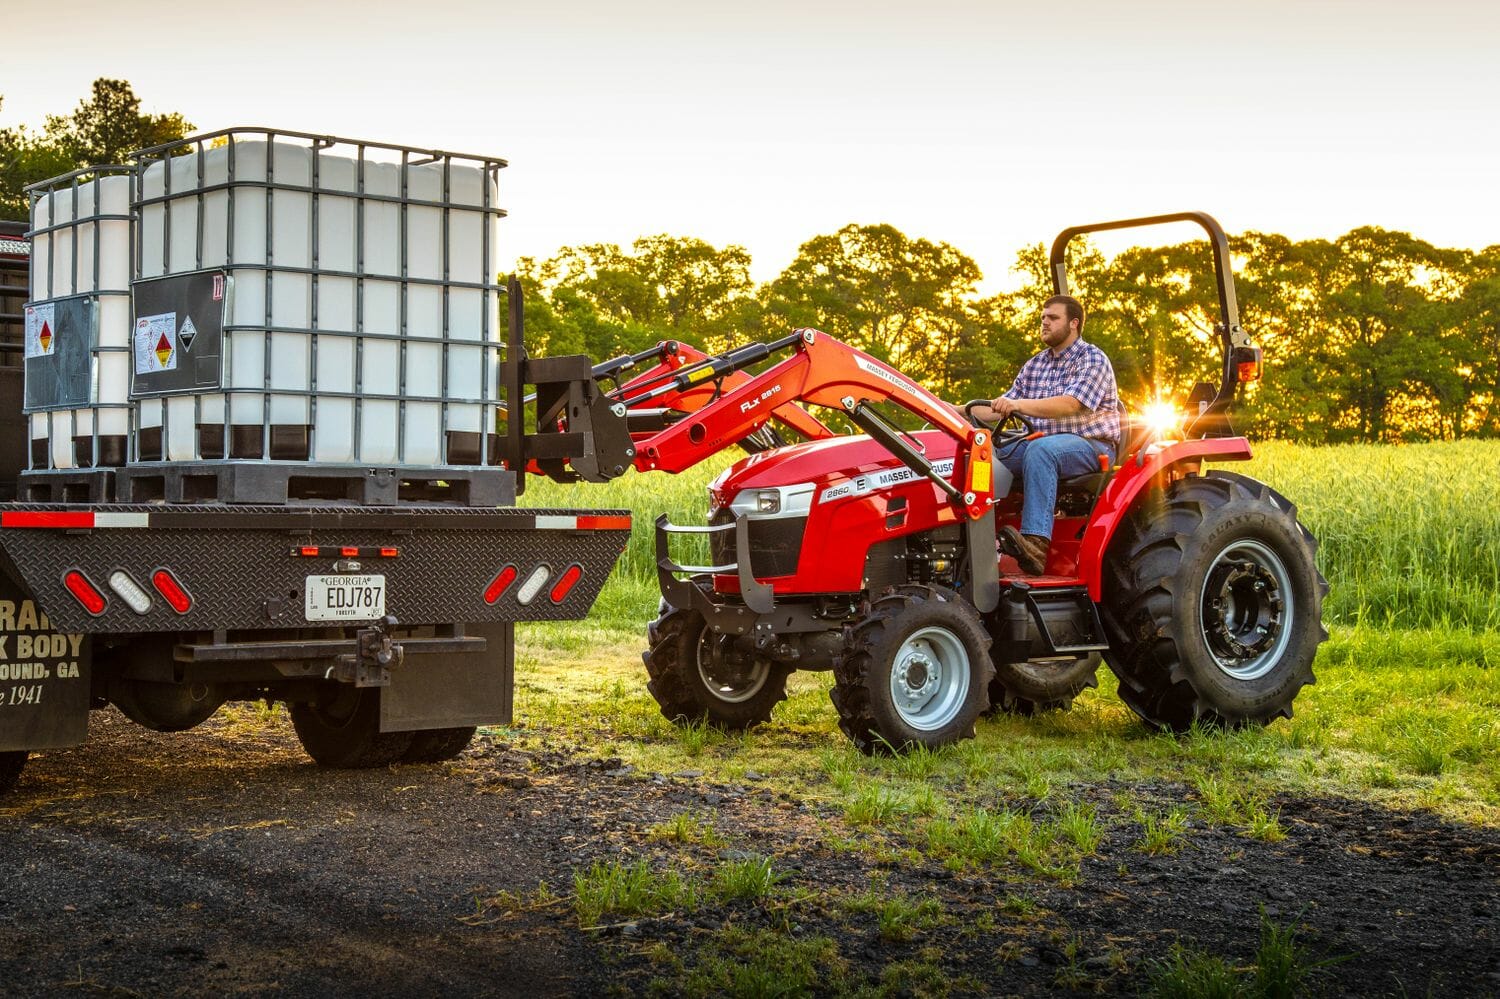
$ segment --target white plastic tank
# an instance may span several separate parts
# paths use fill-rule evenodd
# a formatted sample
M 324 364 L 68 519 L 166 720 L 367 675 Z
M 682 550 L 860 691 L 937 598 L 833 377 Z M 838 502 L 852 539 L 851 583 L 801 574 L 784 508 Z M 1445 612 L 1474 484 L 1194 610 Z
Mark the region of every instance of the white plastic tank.
M 232 289 L 224 319 L 224 391 L 137 400 L 140 458 L 182 461 L 224 457 L 224 428 L 229 425 L 229 457 L 429 466 L 483 461 L 476 444 L 493 431 L 498 397 L 499 337 L 494 273 L 497 163 L 466 157 L 420 157 L 410 151 L 330 140 L 239 132 L 204 143 L 200 140 L 146 165 L 140 174 L 140 278 L 224 268 Z
M 102 168 L 60 181 L 35 199 L 31 212 L 32 248 L 28 358 L 55 354 L 59 347 L 53 336 L 58 300 L 84 296 L 91 304 L 96 321 L 96 341 L 91 351 L 77 360 L 87 366 L 88 404 L 71 408 L 51 408 L 29 412 L 33 467 L 62 469 L 124 464 L 129 427 L 129 376 L 131 241 L 130 201 L 132 180 L 124 168 Z

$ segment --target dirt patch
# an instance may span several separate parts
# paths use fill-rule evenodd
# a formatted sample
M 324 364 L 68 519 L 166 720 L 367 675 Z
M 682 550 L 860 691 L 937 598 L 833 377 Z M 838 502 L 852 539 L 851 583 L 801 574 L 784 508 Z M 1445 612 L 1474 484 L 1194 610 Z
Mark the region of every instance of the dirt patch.
M 0 804 L 5 870 L 0 882 L 0 982 L 6 995 L 105 994 L 576 994 L 678 987 L 700 951 L 733 928 L 770 930 L 794 940 L 833 938 L 842 982 L 917 991 L 1049 994 L 1065 989 L 1133 994 L 1146 986 L 1146 965 L 1180 942 L 1243 962 L 1256 950 L 1261 916 L 1297 925 L 1314 956 L 1349 958 L 1326 972 L 1324 991 L 1368 995 L 1494 995 L 1500 989 L 1500 830 L 1451 825 L 1425 813 L 1393 813 L 1345 800 L 1276 799 L 1287 837 L 1272 844 L 1203 825 L 1187 829 L 1176 852 L 1153 856 L 1135 848 L 1141 832 L 1112 805 L 1125 786 L 1102 783 L 1083 792 L 1108 819 L 1105 840 L 1070 885 L 1008 867 L 952 871 L 891 832 L 863 833 L 813 802 L 792 799 L 753 780 L 723 786 L 693 775 L 641 774 L 611 759 L 567 751 L 524 750 L 483 738 L 453 764 L 350 773 L 319 770 L 306 761 L 284 721 L 227 735 L 223 719 L 181 736 L 146 733 L 111 712 L 96 713 L 88 745 L 34 757 L 19 789 Z M 638 859 L 690 873 L 749 854 L 771 856 L 783 879 L 770 900 L 694 906 L 583 931 L 569 903 L 535 894 L 542 882 L 561 897 L 593 862 Z M 873 895 L 935 900 L 939 917 L 895 935 L 850 900 Z M 648 834 L 684 811 L 711 818 L 726 840 L 683 844 Z M 1183 787 L 1130 785 L 1132 798 L 1170 807 L 1191 797 Z M 926 985 L 890 973 L 913 962 L 927 969 Z

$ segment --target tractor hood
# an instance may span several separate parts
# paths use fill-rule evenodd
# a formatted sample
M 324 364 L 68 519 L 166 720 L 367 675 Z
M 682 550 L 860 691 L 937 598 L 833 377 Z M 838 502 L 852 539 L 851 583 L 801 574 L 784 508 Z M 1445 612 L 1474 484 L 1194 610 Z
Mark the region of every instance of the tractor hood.
M 776 490 L 809 494 L 803 502 L 810 502 L 813 495 L 877 471 L 900 466 L 900 461 L 876 441 L 864 434 L 802 443 L 751 455 L 726 469 L 709 486 L 711 508 L 716 510 L 729 506 L 747 490 Z M 955 451 L 955 442 L 940 430 L 926 430 L 911 435 L 932 462 L 951 460 Z

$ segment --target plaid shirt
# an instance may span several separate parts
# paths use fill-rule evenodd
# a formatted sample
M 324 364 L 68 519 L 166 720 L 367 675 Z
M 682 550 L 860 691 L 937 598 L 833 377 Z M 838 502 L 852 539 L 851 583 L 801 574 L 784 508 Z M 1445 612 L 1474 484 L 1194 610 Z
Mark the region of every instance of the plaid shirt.
M 1074 397 L 1092 412 L 1073 417 L 1057 418 L 1028 417 L 1036 430 L 1046 433 L 1069 433 L 1106 442 L 1117 447 L 1119 443 L 1121 406 L 1112 365 L 1103 351 L 1079 338 L 1058 357 L 1049 348 L 1042 350 L 1023 365 L 1010 389 L 1003 395 L 1015 399 L 1039 399 L 1062 395 Z

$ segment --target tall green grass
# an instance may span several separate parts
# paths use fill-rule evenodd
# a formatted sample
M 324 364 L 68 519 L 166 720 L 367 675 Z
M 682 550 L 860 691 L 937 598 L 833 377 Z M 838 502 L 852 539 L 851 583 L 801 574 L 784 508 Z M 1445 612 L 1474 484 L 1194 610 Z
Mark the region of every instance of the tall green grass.
M 1318 561 L 1332 588 L 1325 606 L 1325 621 L 1378 627 L 1494 630 L 1500 627 L 1500 441 L 1461 441 L 1400 446 L 1355 445 L 1313 448 L 1275 442 L 1255 445 L 1256 458 L 1247 465 L 1225 466 L 1246 472 L 1278 489 L 1298 506 L 1300 519 L 1320 541 Z
M 1401 446 L 1358 445 L 1317 448 L 1274 442 L 1256 444 L 1254 461 L 1222 466 L 1267 481 L 1297 505 L 1301 520 L 1321 542 L 1317 560 L 1332 588 L 1323 614 L 1329 623 L 1404 629 L 1500 630 L 1500 441 L 1465 441 Z M 635 514 L 630 544 L 598 608 L 602 623 L 637 626 L 654 612 L 657 598 L 653 522 L 663 512 L 676 524 L 704 524 L 707 511 L 706 484 L 738 456 L 731 452 L 680 475 L 633 472 L 609 484 L 565 485 L 533 479 L 522 500 L 529 507 L 624 508 Z M 703 563 L 707 548 L 695 539 L 677 536 L 672 550 L 680 562 Z

